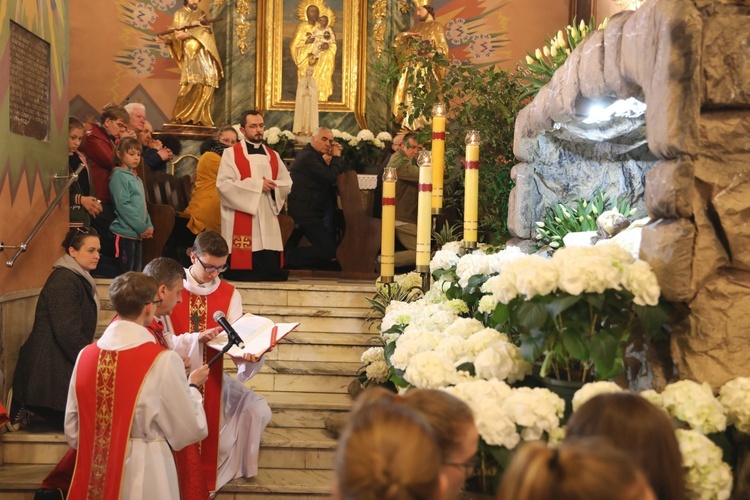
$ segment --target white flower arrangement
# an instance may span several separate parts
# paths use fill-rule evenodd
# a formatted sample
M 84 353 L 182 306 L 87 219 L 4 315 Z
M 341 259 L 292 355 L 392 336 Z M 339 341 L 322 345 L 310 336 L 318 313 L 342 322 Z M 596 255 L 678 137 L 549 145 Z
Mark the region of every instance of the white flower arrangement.
M 281 129 L 277 127 L 270 127 L 264 131 L 264 139 L 268 145 L 274 145 L 279 142 L 281 133 Z
M 732 488 L 732 474 L 729 465 L 723 462 L 721 449 L 701 433 L 694 430 L 677 429 L 676 434 L 683 461 L 683 466 L 686 470 L 685 480 L 686 492 L 686 498 L 705 500 L 725 500 L 730 497 Z
M 393 138 L 389 132 L 383 131 L 384 132 L 380 132 L 377 136 L 377 139 L 385 143 L 386 142 L 392 142 Z
M 727 419 L 722 405 L 714 396 L 710 386 L 706 383 L 701 384 L 688 380 L 681 380 L 667 386 L 661 394 L 662 405 L 672 417 L 685 423 L 695 430 L 704 434 L 726 431 Z
M 728 422 L 736 427 L 738 431 L 750 435 L 750 377 L 738 377 L 724 384 L 720 390 L 719 399 L 728 416 Z
M 506 380 L 510 383 L 514 383 L 518 381 L 523 380 L 526 376 L 531 374 L 532 369 L 531 364 L 525 361 L 521 356 L 519 348 L 515 345 L 506 341 L 501 340 L 492 343 L 478 354 L 474 360 L 474 365 L 477 377 L 485 379 L 491 379 Z
M 600 381 L 598 382 L 588 383 L 582 386 L 574 395 L 572 401 L 572 406 L 573 412 L 577 411 L 585 402 L 600 394 L 615 393 L 623 392 L 623 389 L 614 382 L 606 381 Z
M 404 373 L 404 379 L 411 384 L 419 388 L 436 389 L 457 383 L 458 374 L 451 359 L 442 353 L 435 351 L 428 351 L 415 354 L 409 361 Z

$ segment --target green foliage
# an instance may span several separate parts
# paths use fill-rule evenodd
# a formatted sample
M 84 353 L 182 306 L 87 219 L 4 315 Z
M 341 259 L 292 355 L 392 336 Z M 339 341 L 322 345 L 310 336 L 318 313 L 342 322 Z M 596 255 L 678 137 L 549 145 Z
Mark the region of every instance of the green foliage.
M 528 300 L 522 297 L 516 298 L 507 305 L 499 303 L 491 317 L 497 316 L 501 323 L 507 317 L 509 326 L 524 358 L 531 363 L 542 359 L 541 375 L 546 376 L 552 371 L 554 378 L 587 382 L 591 380 L 606 380 L 624 372 L 623 348 L 634 328 L 642 327 L 651 333 L 653 339 L 658 339 L 662 328 L 669 317 L 665 306 L 638 306 L 633 303 L 633 295 L 626 290 L 607 289 L 602 293 L 586 293 L 574 296 L 560 291 Z
M 446 244 L 453 241 L 458 241 L 462 235 L 462 224 L 458 222 L 454 224 L 445 223 L 439 231 L 433 231 L 432 234 L 433 248 L 441 249 Z
M 370 304 L 372 310 L 369 314 L 365 322 L 367 324 L 377 324 L 379 325 L 385 315 L 387 308 L 391 301 L 411 302 L 417 300 L 423 296 L 422 289 L 418 286 L 404 287 L 397 282 L 386 284 L 378 284 L 378 288 L 376 293 L 372 298 L 364 297 Z
M 513 142 L 515 118 L 523 105 L 521 80 L 511 73 L 493 66 L 481 69 L 471 65 L 451 65 L 441 53 L 429 58 L 420 57 L 412 50 L 402 60 L 411 64 L 421 65 L 422 70 L 410 74 L 409 86 L 412 90 L 412 112 L 415 117 L 429 118 L 434 104 L 441 101 L 445 104 L 447 120 L 445 163 L 446 167 L 445 188 L 445 206 L 463 212 L 463 197 L 465 138 L 467 131 L 474 129 L 481 131 L 480 160 L 479 229 L 482 241 L 496 243 L 504 242 L 509 236 L 507 229 L 508 199 L 513 184 L 510 178 L 510 169 L 514 165 Z M 400 75 L 396 61 L 395 49 L 391 48 L 385 52 L 376 72 L 381 75 L 380 89 L 392 95 Z M 429 125 L 418 132 L 420 142 L 429 142 L 431 131 Z M 435 81 L 434 75 L 441 73 L 445 75 L 439 83 Z
M 536 240 L 543 246 L 548 246 L 554 249 L 560 248 L 564 246 L 563 238 L 570 232 L 593 231 L 597 230 L 596 218 L 605 211 L 615 209 L 621 214 L 629 216 L 634 214 L 626 197 L 617 198 L 613 203 L 598 189 L 592 200 L 588 201 L 581 198 L 570 204 L 560 202 L 548 208 L 543 220 L 536 222 L 537 228 Z

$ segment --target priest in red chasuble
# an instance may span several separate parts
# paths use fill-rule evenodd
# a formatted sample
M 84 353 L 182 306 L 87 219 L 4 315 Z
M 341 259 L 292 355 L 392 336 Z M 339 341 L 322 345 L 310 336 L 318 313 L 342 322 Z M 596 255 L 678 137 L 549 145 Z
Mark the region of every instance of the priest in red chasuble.
M 222 235 L 230 246 L 230 267 L 225 275 L 225 279 L 245 281 L 286 281 L 288 273 L 283 267 L 282 259 L 283 243 L 278 217 L 291 190 L 292 181 L 288 171 L 278 153 L 262 144 L 265 127 L 263 116 L 258 111 L 244 111 L 240 118 L 240 126 L 245 138 L 230 148 L 225 149 L 220 164 L 216 182 L 221 204 Z
M 77 449 L 76 465 L 68 498 L 117 498 L 128 499 L 159 498 L 179 500 L 180 496 L 176 469 L 171 450 L 179 450 L 206 437 L 207 425 L 198 384 L 205 382 L 206 370 L 199 370 L 191 374 L 189 387 L 183 362 L 179 355 L 160 346 L 145 326 L 153 321 L 159 299 L 157 283 L 153 278 L 140 273 L 129 272 L 116 278 L 110 287 L 110 300 L 120 319 L 110 324 L 97 342 L 88 346 L 81 351 L 74 369 L 69 390 L 65 422 L 65 433 L 70 446 Z

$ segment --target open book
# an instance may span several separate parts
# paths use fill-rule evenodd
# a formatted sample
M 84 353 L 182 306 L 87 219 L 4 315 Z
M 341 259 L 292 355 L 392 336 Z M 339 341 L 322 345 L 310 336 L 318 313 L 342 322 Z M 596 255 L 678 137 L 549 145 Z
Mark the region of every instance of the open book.
M 247 313 L 231 324 L 244 342 L 246 346 L 242 349 L 235 345 L 227 353 L 232 356 L 238 357 L 244 354 L 253 354 L 259 357 L 297 327 L 300 323 L 275 323 L 267 318 Z M 226 332 L 223 332 L 206 344 L 216 349 L 221 350 L 226 346 L 228 339 Z

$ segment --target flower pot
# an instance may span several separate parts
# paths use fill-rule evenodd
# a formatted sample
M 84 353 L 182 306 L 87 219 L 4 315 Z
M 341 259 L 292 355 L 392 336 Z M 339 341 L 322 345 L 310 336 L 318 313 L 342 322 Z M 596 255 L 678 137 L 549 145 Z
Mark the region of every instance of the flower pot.
M 565 412 L 563 420 L 567 420 L 572 412 L 572 400 L 574 395 L 584 384 L 584 382 L 563 380 L 546 377 L 540 377 L 541 380 L 545 387 L 560 397 L 565 401 Z

